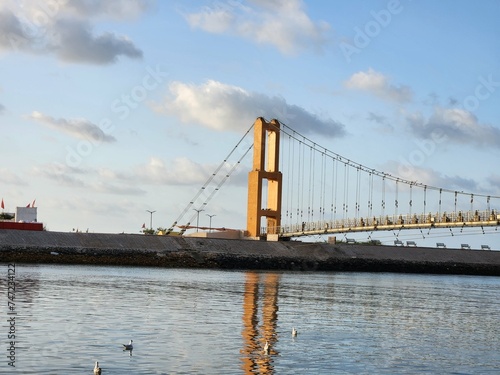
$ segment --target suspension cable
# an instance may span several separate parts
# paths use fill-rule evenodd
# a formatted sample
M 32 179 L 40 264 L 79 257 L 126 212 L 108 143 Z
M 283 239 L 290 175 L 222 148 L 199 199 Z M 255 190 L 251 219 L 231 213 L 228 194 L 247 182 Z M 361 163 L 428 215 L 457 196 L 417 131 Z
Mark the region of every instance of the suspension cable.
M 326 174 L 325 157 L 324 153 L 321 153 L 321 173 L 320 194 L 320 206 L 319 210 L 320 220 L 324 221 L 325 217 L 324 204 L 325 206 L 325 184 Z
M 355 201 L 355 219 L 358 219 L 360 210 L 360 171 L 359 167 L 357 167 L 356 176 L 356 191 L 355 196 L 356 194 Z
M 335 158 L 331 160 L 333 160 L 333 164 L 334 172 L 332 176 L 333 181 L 332 186 L 332 195 L 333 193 L 332 202 L 332 220 L 334 221 L 336 220 L 337 206 L 337 193 L 338 183 L 337 185 L 338 179 L 338 166 L 337 159 Z
M 456 216 L 457 210 L 457 199 L 458 193 L 456 190 L 454 193 L 454 212 Z
M 292 210 L 293 204 L 292 206 L 293 192 L 293 183 L 294 161 L 294 155 L 292 151 L 292 144 L 295 145 L 295 142 L 291 142 L 291 138 L 289 135 L 288 144 L 288 160 L 290 171 L 287 175 L 287 186 L 288 192 L 287 199 L 286 216 L 289 221 L 292 222 Z
M 409 213 L 411 218 L 412 210 L 412 205 L 413 201 L 412 196 L 412 190 L 413 184 L 410 184 L 410 192 L 409 209 Z
M 423 207 L 424 217 L 425 217 L 427 213 L 426 209 L 426 205 L 427 197 L 426 198 L 427 192 L 427 186 L 424 186 L 424 192 Z
M 308 222 L 314 221 L 313 220 L 313 213 L 314 191 L 314 161 L 313 157 L 315 154 L 312 147 L 310 147 L 309 166 L 309 176 L 308 197 Z
M 370 217 L 372 216 L 373 198 L 373 192 L 374 188 L 373 183 L 374 183 L 373 178 L 374 178 L 373 173 L 370 172 L 369 177 L 369 189 L 368 208 L 368 217 Z
M 240 145 L 250 132 L 253 128 L 253 123 L 250 127 L 241 138 L 221 163 L 207 180 L 197 193 L 189 203 L 171 226 L 166 232 L 167 236 L 171 232 L 178 223 L 190 209 L 207 187 L 217 175 L 220 171 L 227 161 Z M 246 155 L 249 151 L 249 150 L 253 148 L 253 142 L 248 150 L 243 154 Z M 191 219 L 189 222 L 193 221 Z
M 301 164 L 299 169 L 301 173 L 300 172 L 299 181 L 303 182 L 299 185 L 301 186 L 300 198 L 300 202 L 298 206 L 298 211 L 300 208 L 300 222 L 302 223 L 304 222 L 303 215 L 304 193 L 304 178 L 305 172 L 304 174 L 305 152 L 305 145 L 302 141 L 301 143 L 302 147 L 300 151 L 301 157 Z
M 441 217 L 441 213 L 442 197 L 442 189 L 439 189 L 439 217 Z
M 343 219 L 347 219 L 348 217 L 348 202 L 349 182 L 349 172 L 348 163 L 344 163 L 344 194 L 343 215 Z
M 240 164 L 242 160 L 243 160 L 253 147 L 253 144 L 248 147 L 248 148 L 239 159 L 232 167 L 226 175 L 224 175 L 217 185 L 212 191 L 202 204 L 200 207 L 206 207 L 207 205 L 214 196 L 220 189 L 222 186 Z M 187 226 L 180 232 L 183 233 L 187 229 L 186 227 L 189 226 L 192 221 L 193 221 L 197 214 L 193 214 L 189 220 L 188 224 L 185 225 Z
M 399 180 L 396 180 L 395 195 L 395 218 L 397 218 L 398 212 L 398 186 Z
M 303 142 L 312 146 L 316 151 L 321 152 L 320 150 L 325 149 L 327 154 L 331 157 L 336 157 L 340 160 L 344 159 L 343 163 L 347 163 L 349 165 L 353 167 L 359 167 L 362 171 L 367 172 L 371 171 L 376 175 L 381 177 L 385 177 L 389 180 L 395 181 L 398 180 L 402 183 L 409 185 L 411 183 L 421 188 L 427 187 L 429 189 L 438 191 L 439 190 L 448 193 L 454 193 L 454 190 L 442 188 L 421 183 L 405 179 L 392 175 L 388 173 L 375 170 L 346 158 L 319 145 L 314 142 L 308 138 L 298 133 L 297 132 L 298 136 L 292 136 L 295 140 L 299 141 L 299 135 Z M 280 121 L 281 127 L 281 131 L 286 134 L 290 134 L 287 132 L 292 132 L 296 133 L 293 129 L 284 123 Z M 487 197 L 488 195 L 479 194 L 475 194 L 476 196 Z M 470 193 L 464 192 L 459 192 L 459 194 L 470 195 Z M 495 199 L 499 199 L 500 196 L 489 196 Z
M 382 216 L 386 215 L 385 214 L 385 187 L 386 184 L 385 175 L 382 179 L 382 193 L 381 208 Z

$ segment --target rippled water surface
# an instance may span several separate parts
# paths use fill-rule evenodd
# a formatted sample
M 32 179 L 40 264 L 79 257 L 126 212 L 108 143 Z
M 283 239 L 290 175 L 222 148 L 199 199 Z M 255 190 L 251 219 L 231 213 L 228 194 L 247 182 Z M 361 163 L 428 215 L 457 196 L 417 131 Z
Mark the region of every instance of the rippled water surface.
M 99 361 L 104 374 L 443 374 L 500 374 L 500 278 L 490 277 L 356 273 L 287 273 L 110 267 L 16 265 L 15 286 L 15 368 L 8 365 L 9 339 L 7 280 L 8 265 L 0 264 L 0 289 L 0 374 L 91 374 L 94 362 Z M 134 340 L 134 351 L 122 351 L 121 344 Z M 262 352 L 266 340 L 272 345 L 269 354 Z M 299 332 L 295 338 L 290 334 L 294 326 Z

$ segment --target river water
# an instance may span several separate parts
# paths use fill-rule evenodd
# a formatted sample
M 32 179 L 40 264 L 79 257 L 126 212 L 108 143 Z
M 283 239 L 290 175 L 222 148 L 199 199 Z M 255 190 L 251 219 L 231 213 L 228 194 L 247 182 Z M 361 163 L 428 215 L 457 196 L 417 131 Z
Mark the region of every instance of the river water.
M 261 272 L 49 265 L 15 265 L 14 294 L 8 294 L 8 264 L 0 264 L 0 353 L 0 374 L 92 374 L 95 360 L 99 362 L 104 374 L 456 374 L 500 374 L 500 277 L 489 277 L 368 273 L 327 273 Z M 123 351 L 121 345 L 133 339 L 134 351 Z M 267 340 L 271 348 L 268 354 L 262 351 Z M 7 337 L 15 333 L 14 347 Z M 298 330 L 297 338 L 291 335 L 293 326 Z

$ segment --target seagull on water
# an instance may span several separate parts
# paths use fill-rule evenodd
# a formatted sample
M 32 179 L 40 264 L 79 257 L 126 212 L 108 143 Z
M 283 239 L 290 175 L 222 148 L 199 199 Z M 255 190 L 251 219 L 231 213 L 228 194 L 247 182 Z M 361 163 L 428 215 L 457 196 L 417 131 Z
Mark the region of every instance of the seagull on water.
M 265 354 L 269 354 L 270 350 L 270 346 L 267 340 L 264 347 L 264 352 Z
M 131 350 L 129 351 L 133 350 L 133 340 L 130 340 L 129 344 L 122 344 L 123 346 L 123 350 Z
M 94 375 L 101 375 L 101 368 L 99 367 L 99 363 L 96 361 L 94 369 Z
M 298 332 L 297 331 L 294 326 L 292 329 L 292 337 L 296 337 Z

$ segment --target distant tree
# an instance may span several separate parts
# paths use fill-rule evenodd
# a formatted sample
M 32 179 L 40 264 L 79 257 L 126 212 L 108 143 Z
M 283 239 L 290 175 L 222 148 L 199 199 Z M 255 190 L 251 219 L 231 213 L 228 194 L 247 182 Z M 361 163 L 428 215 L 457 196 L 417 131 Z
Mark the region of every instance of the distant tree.
M 165 234 L 169 231 L 168 230 L 167 228 L 159 227 L 155 230 L 147 228 L 142 229 L 142 231 L 141 232 L 148 235 L 167 235 Z M 170 232 L 169 235 L 174 236 L 179 235 L 179 232 Z
M 2 212 L 1 214 L 0 212 L 0 220 L 12 220 L 14 218 L 14 214 L 6 213 Z

